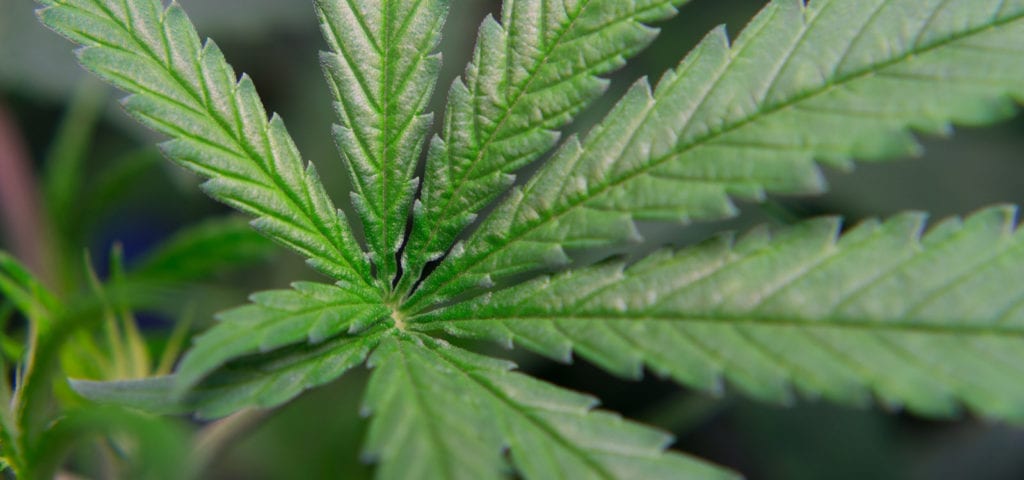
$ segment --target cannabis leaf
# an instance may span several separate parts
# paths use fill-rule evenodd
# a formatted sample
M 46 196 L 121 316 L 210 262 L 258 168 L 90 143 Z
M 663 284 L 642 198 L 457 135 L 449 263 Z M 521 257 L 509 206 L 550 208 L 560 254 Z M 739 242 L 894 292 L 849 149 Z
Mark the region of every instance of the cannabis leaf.
M 361 332 L 390 312 L 379 300 L 369 296 L 365 297 L 337 286 L 306 282 L 293 284 L 293 289 L 259 293 L 252 296 L 252 303 L 220 314 L 217 325 L 199 337 L 179 367 L 179 393 L 195 385 L 204 377 L 231 359 L 251 354 L 269 352 L 297 343 L 319 344 L 340 335 Z M 307 385 L 300 383 L 295 391 L 281 400 L 285 401 L 301 391 Z M 373 347 L 372 337 L 363 338 L 367 346 Z
M 409 209 L 417 184 L 413 177 L 425 135 L 431 124 L 432 116 L 422 113 L 431 97 L 440 67 L 440 54 L 430 54 L 437 45 L 447 9 L 447 2 L 440 0 L 406 1 L 318 0 L 316 4 L 324 34 L 332 51 L 321 56 L 333 91 L 341 124 L 335 130 L 338 145 L 346 160 L 355 188 L 351 198 L 366 228 L 366 236 L 380 277 L 389 287 L 397 271 L 397 252 L 403 243 Z
M 621 262 L 608 263 L 526 283 L 409 321 L 411 325 L 466 335 L 487 336 L 522 345 L 555 358 L 568 359 L 570 349 L 616 373 L 638 377 L 644 364 L 685 384 L 720 393 L 722 375 L 747 394 L 769 401 L 791 401 L 790 384 L 802 393 L 845 403 L 866 403 L 871 392 L 888 405 L 930 415 L 952 415 L 961 400 L 984 416 L 1024 420 L 1024 386 L 1017 380 L 1024 357 L 1024 268 L 1024 231 L 1014 227 L 1015 208 L 999 207 L 979 212 L 962 222 L 957 218 L 940 223 L 922 238 L 923 214 L 903 214 L 883 223 L 867 221 L 838 238 L 838 219 L 813 220 L 773 234 L 758 229 L 737 240 L 725 237 L 680 252 L 659 252 L 628 268 Z
M 181 414 L 193 412 L 201 419 L 217 419 L 249 407 L 270 408 L 289 401 L 307 389 L 332 381 L 351 369 L 363 363 L 382 337 L 382 329 L 376 329 L 357 336 L 339 335 L 317 344 L 298 344 L 259 354 L 248 355 L 218 366 L 217 370 L 198 381 L 193 377 L 180 378 L 181 373 L 136 380 L 105 382 L 72 379 L 71 384 L 78 393 L 94 401 L 139 409 L 158 414 Z M 188 392 L 182 393 L 182 384 L 188 386 Z M 192 364 L 205 368 L 194 359 Z
M 716 219 L 736 213 L 732 198 L 759 200 L 769 193 L 816 193 L 825 189 L 818 164 L 848 168 L 854 159 L 885 160 L 920 150 L 912 131 L 942 134 L 954 124 L 980 125 L 1010 116 L 1024 96 L 1024 0 L 777 0 L 770 2 L 733 43 L 719 27 L 654 87 L 640 79 L 592 132 L 566 141 L 527 183 L 508 191 L 516 172 L 555 146 L 561 129 L 606 89 L 605 75 L 647 45 L 657 32 L 647 24 L 669 17 L 684 0 L 507 0 L 500 21 L 484 19 L 471 65 L 451 87 L 443 124 L 428 148 L 423 188 L 415 201 L 415 170 L 433 117 L 424 111 L 435 86 L 440 58 L 435 52 L 448 8 L 446 0 L 318 0 L 314 3 L 330 51 L 321 56 L 339 116 L 335 139 L 355 184 L 352 199 L 366 232 L 366 255 L 310 166 L 305 166 L 278 117 L 268 119 L 248 77 L 237 78 L 212 42 L 203 45 L 181 9 L 152 0 L 45 0 L 43 22 L 86 47 L 78 52 L 85 66 L 132 94 L 123 102 L 130 113 L 172 139 L 161 146 L 169 157 L 211 179 L 204 186 L 214 197 L 253 215 L 258 230 L 304 255 L 335 284 L 307 282 L 250 297 L 253 303 L 221 314 L 217 325 L 198 337 L 173 376 L 114 383 L 76 382 L 76 390 L 90 398 L 162 411 L 190 411 L 216 418 L 249 406 L 273 407 L 364 362 L 374 368 L 364 406 L 372 416 L 366 450 L 382 478 L 493 478 L 515 473 L 528 478 L 720 478 L 731 474 L 666 449 L 668 436 L 592 408 L 595 401 L 512 371 L 512 365 L 446 343 L 444 336 L 497 339 L 565 361 L 575 352 L 614 373 L 637 378 L 645 367 L 690 386 L 718 392 L 726 381 L 758 400 L 789 401 L 795 392 L 858 405 L 874 398 L 925 415 L 951 415 L 961 404 L 986 417 L 1024 422 L 1024 386 L 1018 382 L 1024 333 L 1024 242 L 1010 206 L 940 223 L 923 235 L 923 215 L 907 214 L 863 224 L 841 235 L 838 219 L 813 220 L 773 233 L 763 229 L 649 257 L 633 265 L 612 261 L 572 268 L 568 251 L 640 240 L 635 220 L 688 221 Z M 458 243 L 479 212 L 507 191 L 493 213 Z M 527 276 L 546 269 L 562 271 L 531 280 Z
M 1010 97 L 1024 100 L 1024 49 L 1024 1 L 957 1 L 877 0 L 862 2 L 784 0 L 770 3 L 731 45 L 722 27 L 714 31 L 674 70 L 665 74 L 654 91 L 641 79 L 599 126 L 583 140 L 570 139 L 526 186 L 514 191 L 466 244 L 451 255 L 423 284 L 406 307 L 414 311 L 517 273 L 568 262 L 564 249 L 610 245 L 639 239 L 633 221 L 639 219 L 688 221 L 720 218 L 736 213 L 729 196 L 759 200 L 766 193 L 809 193 L 823 190 L 823 182 L 814 160 L 846 168 L 852 159 L 881 160 L 918 152 L 919 147 L 907 127 L 934 133 L 947 133 L 950 122 L 980 124 L 1007 117 L 1015 111 Z
M 382 460 L 381 478 L 428 478 L 477 479 L 504 478 L 502 452 L 505 447 L 514 470 L 529 478 L 732 478 L 731 474 L 679 454 L 662 452 L 671 439 L 666 435 L 602 411 L 591 411 L 597 401 L 511 371 L 512 364 L 476 355 L 433 338 L 419 335 L 402 335 L 385 340 L 369 360 L 375 368 L 366 397 L 367 406 L 374 415 L 367 442 L 368 453 Z
M 559 137 L 557 130 L 604 92 L 608 81 L 598 76 L 617 68 L 652 41 L 658 32 L 644 24 L 672 16 L 683 0 L 543 0 L 504 2 L 501 25 L 489 16 L 481 26 L 473 60 L 464 77 L 451 86 L 443 133 L 432 142 L 428 154 L 426 179 L 404 255 L 406 273 L 402 286 L 407 290 L 418 279 L 426 262 L 442 257 L 457 237 L 476 217 L 477 213 L 511 184 L 515 177 L 511 173 L 531 162 L 553 146 Z
M 252 225 L 269 237 L 308 257 L 311 265 L 326 274 L 367 291 L 374 284 L 368 264 L 342 214 L 332 204 L 312 165 L 305 166 L 281 119 L 275 115 L 269 119 L 249 77 L 238 78 L 213 41 L 202 44 L 191 22 L 176 3 L 164 9 L 159 0 L 117 1 L 79 0 L 45 0 L 38 16 L 48 26 L 84 47 L 76 51 L 81 64 L 106 80 L 132 94 L 121 103 L 137 120 L 174 139 L 161 144 L 161 150 L 172 160 L 210 179 L 202 187 L 208 194 L 257 218 Z

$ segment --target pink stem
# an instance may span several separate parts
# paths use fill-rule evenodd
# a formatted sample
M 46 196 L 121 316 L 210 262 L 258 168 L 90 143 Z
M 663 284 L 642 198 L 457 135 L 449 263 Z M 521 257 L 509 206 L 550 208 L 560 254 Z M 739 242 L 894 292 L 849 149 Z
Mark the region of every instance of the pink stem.
M 51 279 L 53 258 L 48 258 L 50 240 L 41 208 L 42 201 L 32 169 L 30 157 L 21 133 L 10 112 L 4 105 L 0 103 L 0 218 L 10 250 L 18 258 L 47 285 Z

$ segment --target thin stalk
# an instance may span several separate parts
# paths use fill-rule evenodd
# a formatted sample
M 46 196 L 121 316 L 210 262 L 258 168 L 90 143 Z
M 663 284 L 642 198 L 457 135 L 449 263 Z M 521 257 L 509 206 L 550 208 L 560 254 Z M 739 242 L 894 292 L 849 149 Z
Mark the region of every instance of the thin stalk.
M 54 250 L 50 243 L 51 237 L 48 233 L 41 206 L 42 201 L 31 166 L 32 162 L 20 130 L 11 114 L 4 104 L 0 103 L 0 176 L 0 223 L 9 243 L 12 252 L 47 285 L 52 285 L 54 266 L 50 264 L 54 259 L 48 254 Z
M 199 474 L 210 467 L 213 461 L 227 451 L 236 439 L 256 428 L 262 421 L 270 416 L 272 411 L 268 410 L 246 409 L 207 425 L 196 434 L 192 450 L 190 466 Z

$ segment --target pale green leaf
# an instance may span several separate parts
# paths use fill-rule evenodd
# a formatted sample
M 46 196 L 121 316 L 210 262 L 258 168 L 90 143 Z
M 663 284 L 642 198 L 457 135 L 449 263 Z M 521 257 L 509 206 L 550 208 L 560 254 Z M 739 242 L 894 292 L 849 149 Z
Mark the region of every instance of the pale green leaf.
M 839 222 L 834 219 L 814 220 L 771 234 L 762 228 L 736 241 L 724 237 L 680 252 L 660 252 L 628 268 L 618 262 L 586 268 L 524 284 L 410 321 L 417 328 L 446 330 L 461 335 L 485 336 L 517 343 L 550 356 L 568 360 L 571 349 L 611 371 L 637 377 L 643 365 L 691 386 L 718 392 L 723 376 L 745 393 L 770 401 L 789 401 L 792 387 L 807 395 L 860 405 L 873 394 L 884 404 L 930 415 L 950 415 L 961 402 L 982 416 L 1024 421 L 1024 384 L 1020 383 L 1024 352 L 1024 230 L 1014 228 L 1015 208 L 999 207 L 980 212 L 963 221 L 955 218 L 939 223 L 921 238 L 924 221 L 922 214 L 902 214 L 882 223 L 869 220 L 838 238 Z
M 652 93 L 646 81 L 639 82 L 585 140 L 570 139 L 526 187 L 515 190 L 460 251 L 454 252 L 422 286 L 407 308 L 413 310 L 520 272 L 567 262 L 564 249 L 610 245 L 639 239 L 633 220 L 687 220 L 720 218 L 735 213 L 729 196 L 758 200 L 766 193 L 808 193 L 823 190 L 823 181 L 814 160 L 845 167 L 852 159 L 888 159 L 919 151 L 909 128 L 936 133 L 947 132 L 950 122 L 974 125 L 1005 118 L 1014 112 L 1014 99 L 1024 101 L 1024 0 L 915 0 L 821 1 L 777 0 L 768 5 L 731 45 L 723 29 L 716 29 L 674 70 L 667 73 Z
M 279 116 L 268 117 L 249 77 L 238 77 L 211 40 L 203 44 L 183 10 L 176 3 L 165 9 L 159 0 L 46 0 L 38 15 L 46 25 L 84 47 L 75 52 L 85 67 L 130 94 L 122 103 L 126 110 L 142 123 L 173 138 L 160 146 L 164 153 L 178 163 L 206 177 L 204 190 L 218 200 L 257 217 L 253 225 L 267 236 L 308 257 L 311 265 L 331 277 L 365 288 L 375 285 L 365 255 L 352 236 L 346 221 L 328 197 L 311 163 L 305 165 Z
M 685 0 L 522 0 L 504 2 L 500 24 L 489 16 L 480 28 L 473 60 L 463 77 L 452 84 L 442 136 L 433 141 L 429 150 L 424 188 L 414 214 L 413 228 L 404 257 L 404 289 L 418 279 L 425 263 L 441 257 L 482 208 L 496 198 L 513 182 L 514 172 L 553 147 L 559 136 L 558 130 L 606 90 L 607 80 L 599 76 L 618 68 L 652 41 L 658 32 L 645 24 L 671 17 Z
M 625 420 L 608 412 L 593 410 L 597 400 L 510 371 L 514 365 L 476 355 L 433 338 L 415 335 L 403 335 L 384 340 L 369 360 L 374 370 L 365 402 L 372 419 L 366 453 L 380 462 L 378 478 L 414 478 L 477 479 L 502 478 L 513 471 L 528 479 L 657 478 L 718 479 L 735 478 L 731 473 L 678 453 L 663 451 L 671 441 L 671 436 Z M 502 455 L 507 449 L 507 464 Z
M 440 55 L 434 53 L 447 12 L 448 0 L 390 0 L 378 1 L 356 0 L 318 0 L 316 4 L 323 32 L 331 51 L 320 56 L 333 93 L 340 124 L 335 129 L 336 142 L 345 159 L 355 188 L 351 198 L 364 224 L 368 244 L 381 279 L 389 286 L 397 271 L 397 253 L 403 241 L 411 203 L 418 183 L 413 177 L 433 115 L 423 113 L 433 93 L 440 67 Z

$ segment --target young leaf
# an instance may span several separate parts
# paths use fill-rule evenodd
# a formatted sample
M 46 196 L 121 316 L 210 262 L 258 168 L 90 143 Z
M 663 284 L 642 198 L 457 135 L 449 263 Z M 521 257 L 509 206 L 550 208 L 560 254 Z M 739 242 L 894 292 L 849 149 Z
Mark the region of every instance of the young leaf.
M 731 46 L 722 28 L 712 32 L 676 69 L 667 73 L 652 93 L 646 81 L 640 81 L 584 141 L 571 139 L 526 187 L 515 190 L 464 247 L 449 257 L 423 284 L 406 308 L 415 310 L 516 273 L 568 261 L 563 249 L 609 245 L 639 238 L 633 220 L 688 220 L 720 218 L 735 213 L 729 195 L 758 200 L 767 192 L 804 193 L 820 191 L 824 184 L 814 161 L 848 167 L 851 158 L 881 160 L 917 152 L 918 147 L 908 128 L 943 133 L 950 123 L 981 124 L 1006 117 L 1015 111 L 1011 98 L 1024 99 L 1024 0 L 872 0 L 863 2 L 775 0 L 760 13 Z
M 48 329 L 55 315 L 60 313 L 61 305 L 57 298 L 29 272 L 27 268 L 7 253 L 0 249 L 0 293 L 5 300 L 11 303 L 16 310 L 21 312 L 25 317 L 34 322 L 43 330 Z
M 341 334 L 360 332 L 389 315 L 390 310 L 375 298 L 337 286 L 304 282 L 294 284 L 293 289 L 258 293 L 250 298 L 254 303 L 218 314 L 219 323 L 197 338 L 177 369 L 179 395 L 194 386 L 205 377 L 231 360 L 253 354 L 266 353 L 296 344 L 316 345 Z
M 320 55 L 333 93 L 340 124 L 335 129 L 336 141 L 349 169 L 355 189 L 352 197 L 366 230 L 367 241 L 378 269 L 378 275 L 389 287 L 397 271 L 397 252 L 403 241 L 411 202 L 418 184 L 413 178 L 425 136 L 432 122 L 432 115 L 423 114 L 433 92 L 440 66 L 440 54 L 431 54 L 436 48 L 448 9 L 448 0 L 409 1 L 405 0 L 318 0 L 316 4 L 323 32 L 332 52 Z
M 366 409 L 373 415 L 366 453 L 381 462 L 378 478 L 498 479 L 509 473 L 501 454 L 507 448 L 510 467 L 525 478 L 671 478 L 720 479 L 735 478 L 732 474 L 689 457 L 663 450 L 672 440 L 668 435 L 624 420 L 614 414 L 593 410 L 596 400 L 510 371 L 514 365 L 477 355 L 429 337 L 413 335 L 386 338 L 369 360 L 374 369 L 366 399 Z
M 503 2 L 502 24 L 489 17 L 482 23 L 473 59 L 463 79 L 457 80 L 451 87 L 442 137 L 434 139 L 429 150 L 425 183 L 404 257 L 405 267 L 404 288 L 410 288 L 419 277 L 426 262 L 443 256 L 463 229 L 472 222 L 479 210 L 498 196 L 514 180 L 512 173 L 540 156 L 557 142 L 559 129 L 606 90 L 607 81 L 599 76 L 618 68 L 652 41 L 658 31 L 644 24 L 671 17 L 685 0 L 531 0 Z
M 308 257 L 311 265 L 334 278 L 364 289 L 374 285 L 368 264 L 343 215 L 333 205 L 311 164 L 305 166 L 282 120 L 275 115 L 269 119 L 250 79 L 244 75 L 239 79 L 212 40 L 202 44 L 186 13 L 175 3 L 164 9 L 159 0 L 135 0 L 127 2 L 88 0 L 40 0 L 46 7 L 38 12 L 44 24 L 83 46 L 76 54 L 83 65 L 101 77 L 131 94 L 122 103 L 126 110 L 144 124 L 173 138 L 160 146 L 164 153 L 174 161 L 210 179 L 204 185 L 205 192 L 227 204 L 257 217 L 253 226 L 269 237 Z
M 846 403 L 863 403 L 872 392 L 884 403 L 928 415 L 951 415 L 961 401 L 982 416 L 1024 421 L 1024 387 L 1019 380 L 1024 351 L 1024 229 L 1014 229 L 1015 208 L 999 207 L 979 212 L 962 222 L 955 218 L 941 223 L 921 238 L 923 215 L 906 213 L 882 223 L 867 222 L 836 239 L 840 224 L 834 219 L 813 220 L 771 235 L 760 229 L 734 242 L 725 237 L 678 253 L 660 252 L 627 269 L 620 263 L 595 266 L 524 284 L 419 318 L 408 319 L 413 329 L 444 329 L 455 334 L 499 338 L 557 358 L 568 358 L 570 349 L 618 374 L 638 376 L 644 364 L 685 384 L 719 392 L 721 375 L 753 397 L 774 401 L 789 401 L 791 384 L 801 392 Z

